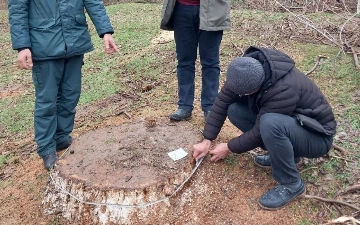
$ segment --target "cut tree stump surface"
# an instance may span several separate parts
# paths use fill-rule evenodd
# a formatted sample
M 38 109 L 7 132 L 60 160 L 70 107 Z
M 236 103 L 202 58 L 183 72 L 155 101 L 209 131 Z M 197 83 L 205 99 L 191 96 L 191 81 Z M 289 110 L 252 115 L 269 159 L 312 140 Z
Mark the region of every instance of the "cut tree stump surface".
M 200 141 L 200 132 L 195 130 L 190 123 L 185 122 L 181 123 L 171 123 L 167 120 L 158 120 L 151 126 L 150 122 L 145 120 L 139 123 L 128 123 L 118 127 L 112 127 L 91 131 L 74 140 L 69 150 L 74 152 L 74 154 L 66 154 L 58 163 L 57 169 L 62 177 L 83 182 L 88 186 L 100 188 L 127 189 L 140 189 L 172 176 L 184 168 L 186 160 L 182 160 L 174 161 L 168 156 L 168 152 L 175 150 L 181 147 L 191 155 L 192 145 Z
M 63 216 L 73 222 L 96 224 L 107 224 L 108 222 L 124 224 L 132 224 L 135 220 L 145 222 L 147 217 L 156 215 L 156 212 L 163 212 L 165 216 L 168 203 L 152 206 L 150 212 L 144 207 L 136 207 L 150 204 L 170 196 L 190 175 L 196 163 L 191 156 L 192 146 L 200 141 L 202 137 L 201 132 L 188 122 L 171 122 L 166 118 L 156 119 L 152 118 L 137 122 L 126 123 L 116 127 L 109 127 L 88 132 L 75 139 L 69 149 L 60 159 L 51 174 L 52 179 L 47 188 L 43 202 L 44 212 L 49 214 L 61 211 Z M 182 147 L 188 154 L 185 158 L 175 161 L 167 154 Z M 135 206 L 124 213 L 124 206 Z M 141 214 L 145 216 L 139 218 Z M 84 202 L 95 203 L 90 204 Z

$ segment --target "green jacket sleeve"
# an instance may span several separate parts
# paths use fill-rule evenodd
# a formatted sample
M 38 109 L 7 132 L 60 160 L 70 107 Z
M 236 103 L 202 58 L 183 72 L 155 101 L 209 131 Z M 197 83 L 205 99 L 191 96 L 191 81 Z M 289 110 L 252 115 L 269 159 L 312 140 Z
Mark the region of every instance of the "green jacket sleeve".
M 90 17 L 95 27 L 97 32 L 100 37 L 104 37 L 102 36 L 107 33 L 112 34 L 114 33 L 114 31 L 107 13 L 102 1 L 94 0 L 84 0 L 84 4 L 88 14 Z
M 8 3 L 9 15 L 10 31 L 11 35 L 12 47 L 14 50 L 24 48 L 31 48 L 30 38 L 29 33 L 28 10 L 28 1 L 30 0 L 9 0 Z

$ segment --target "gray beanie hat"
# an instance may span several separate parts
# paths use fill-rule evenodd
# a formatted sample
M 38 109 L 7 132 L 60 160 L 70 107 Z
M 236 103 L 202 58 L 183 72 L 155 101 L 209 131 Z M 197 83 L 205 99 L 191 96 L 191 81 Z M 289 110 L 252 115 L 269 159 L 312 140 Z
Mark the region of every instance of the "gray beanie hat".
M 235 93 L 242 96 L 250 94 L 255 91 L 261 86 L 264 81 L 265 77 L 264 69 L 259 61 L 253 58 L 249 57 L 238 57 L 233 60 L 229 65 L 227 70 L 227 74 L 226 81 L 228 87 Z

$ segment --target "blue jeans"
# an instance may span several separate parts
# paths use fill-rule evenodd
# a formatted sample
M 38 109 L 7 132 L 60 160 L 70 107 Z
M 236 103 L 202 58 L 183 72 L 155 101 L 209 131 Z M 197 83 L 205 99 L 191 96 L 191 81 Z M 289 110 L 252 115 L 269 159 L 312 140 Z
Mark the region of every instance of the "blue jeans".
M 195 64 L 197 57 L 197 49 L 199 46 L 199 52 L 202 69 L 202 79 L 201 102 L 202 110 L 206 112 L 210 110 L 218 93 L 220 72 L 219 61 L 219 49 L 223 34 L 223 31 L 207 31 L 199 29 L 199 6 L 190 6 L 177 3 L 174 9 L 173 15 L 174 35 L 176 47 L 176 51 L 178 63 L 177 68 L 178 90 L 178 105 L 180 109 L 191 111 L 193 108 L 195 85 Z
M 33 81 L 35 88 L 35 103 L 34 120 L 35 140 L 38 146 L 37 151 L 40 156 L 46 155 L 56 150 L 56 145 L 64 141 L 69 138 L 69 135 L 72 131 L 74 126 L 75 108 L 79 100 L 81 91 L 81 70 L 83 63 L 83 54 L 66 59 L 59 59 L 39 61 L 34 61 L 34 65 L 32 71 L 33 77 Z
M 296 167 L 294 160 L 297 157 L 316 158 L 325 155 L 330 149 L 332 145 L 333 137 L 323 134 L 307 130 L 301 126 L 297 120 L 291 116 L 275 113 L 266 113 L 260 119 L 260 132 L 264 147 L 271 156 L 272 175 L 275 180 L 281 184 L 288 184 L 296 182 L 300 179 L 300 175 Z M 256 120 L 256 116 L 245 104 L 237 103 L 232 103 L 228 109 L 228 118 L 234 125 L 242 131 L 245 132 L 251 129 L 254 125 Z

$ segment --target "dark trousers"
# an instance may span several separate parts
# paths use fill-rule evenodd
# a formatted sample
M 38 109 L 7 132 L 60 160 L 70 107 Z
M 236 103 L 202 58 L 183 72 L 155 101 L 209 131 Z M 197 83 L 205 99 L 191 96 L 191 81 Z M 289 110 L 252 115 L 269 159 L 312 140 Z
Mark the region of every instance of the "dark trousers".
M 38 145 L 37 151 L 40 156 L 46 155 L 56 150 L 56 145 L 69 138 L 69 135 L 72 131 L 74 126 L 75 108 L 80 98 L 81 86 L 81 70 L 83 63 L 83 55 L 81 55 L 66 59 L 59 59 L 39 61 L 34 61 L 34 65 L 32 71 L 33 77 L 33 81 L 35 88 L 35 103 L 34 120 L 35 140 Z
M 195 84 L 195 64 L 197 57 L 197 48 L 199 47 L 200 62 L 202 67 L 202 81 L 201 102 L 202 110 L 206 112 L 210 110 L 218 93 L 220 72 L 219 61 L 219 49 L 222 38 L 223 31 L 207 31 L 199 29 L 199 6 L 190 6 L 179 4 L 177 3 L 173 12 L 174 34 L 178 64 L 177 67 L 178 91 L 178 104 L 179 108 L 192 111 L 193 107 Z
M 260 132 L 263 143 L 271 158 L 272 175 L 275 180 L 281 184 L 287 184 L 296 182 L 301 178 L 296 166 L 294 158 L 298 157 L 315 158 L 320 157 L 327 153 L 331 147 L 333 138 L 330 136 L 307 130 L 301 126 L 295 118 L 286 115 L 275 113 L 266 113 L 260 119 Z M 234 103 L 228 109 L 228 118 L 234 125 L 242 131 L 245 132 L 249 130 L 254 126 L 256 119 L 256 115 L 251 112 L 246 104 Z

